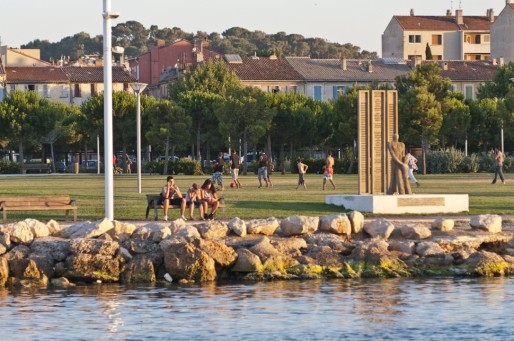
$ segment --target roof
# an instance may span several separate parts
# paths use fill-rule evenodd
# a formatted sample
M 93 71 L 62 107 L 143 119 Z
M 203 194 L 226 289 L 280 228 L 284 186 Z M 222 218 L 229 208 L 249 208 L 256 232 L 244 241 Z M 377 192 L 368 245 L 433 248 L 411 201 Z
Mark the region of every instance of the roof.
M 488 16 L 463 16 L 463 25 L 458 25 L 455 19 L 455 16 L 445 15 L 447 16 L 418 16 L 411 15 L 407 16 L 392 16 L 404 30 L 423 31 L 458 31 L 462 30 L 469 31 L 489 31 L 492 23 Z
M 337 81 L 360 82 L 371 82 L 375 80 L 385 82 L 393 82 L 396 76 L 406 74 L 412 70 L 406 63 L 386 63 L 382 60 L 352 60 L 330 59 L 311 59 L 307 57 L 287 57 L 286 59 L 297 72 L 301 74 L 306 81 Z M 343 67 L 346 62 L 346 69 Z M 371 69 L 368 67 L 371 63 Z
M 300 81 L 304 79 L 301 74 L 297 72 L 287 60 L 283 58 L 269 59 L 271 58 L 262 58 L 246 57 L 248 58 L 243 58 L 241 63 L 228 63 L 228 68 L 235 73 L 241 81 Z
M 442 70 L 441 73 L 441 77 L 450 78 L 453 82 L 458 81 L 477 81 L 492 80 L 501 65 L 495 64 L 491 61 L 467 61 L 456 60 L 452 61 L 437 61 Z M 423 61 L 423 63 L 429 63 L 435 61 Z
M 64 72 L 72 83 L 102 83 L 103 81 L 104 72 L 103 67 L 89 66 L 68 66 L 62 68 Z M 126 83 L 135 82 L 136 78 L 131 75 L 124 67 L 120 66 L 112 66 L 112 81 L 115 83 Z
M 62 68 L 54 66 L 5 66 L 6 74 L 6 81 L 9 83 L 50 83 L 48 82 L 57 83 L 68 83 L 69 81 Z

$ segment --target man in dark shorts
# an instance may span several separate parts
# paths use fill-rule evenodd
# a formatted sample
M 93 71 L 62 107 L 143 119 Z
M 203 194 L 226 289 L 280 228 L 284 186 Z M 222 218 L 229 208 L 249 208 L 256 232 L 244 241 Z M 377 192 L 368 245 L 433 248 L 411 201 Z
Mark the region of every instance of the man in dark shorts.
M 180 206 L 181 210 L 181 219 L 186 220 L 184 216 L 186 205 L 186 201 L 181 192 L 179 188 L 175 183 L 173 176 L 168 176 L 166 184 L 162 188 L 160 202 L 163 206 L 164 212 L 164 220 L 167 221 L 168 219 L 168 210 L 170 205 Z

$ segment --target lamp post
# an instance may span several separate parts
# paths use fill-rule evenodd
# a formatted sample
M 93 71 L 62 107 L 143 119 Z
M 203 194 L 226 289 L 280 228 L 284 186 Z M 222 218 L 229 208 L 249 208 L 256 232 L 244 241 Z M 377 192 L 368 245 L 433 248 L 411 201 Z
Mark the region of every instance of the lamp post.
M 104 62 L 103 71 L 104 75 L 103 79 L 104 83 L 104 153 L 105 185 L 105 217 L 114 221 L 113 186 L 113 163 L 110 161 L 113 154 L 113 128 L 112 105 L 112 52 L 111 19 L 116 19 L 120 14 L 111 11 L 111 0 L 103 0 L 103 54 Z
M 137 136 L 137 179 L 138 193 L 141 193 L 141 124 L 140 115 L 141 117 L 140 110 L 140 95 L 142 91 L 146 88 L 147 84 L 138 82 L 134 83 L 130 83 L 130 85 L 136 95 L 136 102 L 137 100 L 136 109 L 136 114 Z

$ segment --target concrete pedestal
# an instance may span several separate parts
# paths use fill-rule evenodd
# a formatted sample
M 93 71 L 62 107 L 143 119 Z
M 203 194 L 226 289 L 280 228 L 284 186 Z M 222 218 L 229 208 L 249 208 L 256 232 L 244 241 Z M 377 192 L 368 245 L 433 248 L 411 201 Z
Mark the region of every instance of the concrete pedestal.
M 417 214 L 450 213 L 457 213 L 469 211 L 469 198 L 467 194 L 413 194 L 409 195 L 326 195 L 325 203 L 344 207 L 348 210 L 354 210 L 362 212 L 367 212 L 379 214 L 402 214 L 406 213 Z

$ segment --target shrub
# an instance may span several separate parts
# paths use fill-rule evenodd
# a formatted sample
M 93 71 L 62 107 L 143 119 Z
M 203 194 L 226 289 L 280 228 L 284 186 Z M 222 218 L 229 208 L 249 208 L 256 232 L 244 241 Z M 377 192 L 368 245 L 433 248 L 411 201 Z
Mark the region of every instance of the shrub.
M 20 172 L 20 168 L 18 163 L 10 161 L 2 160 L 0 160 L 0 174 L 19 174 Z

